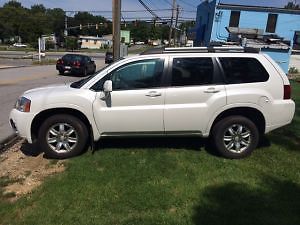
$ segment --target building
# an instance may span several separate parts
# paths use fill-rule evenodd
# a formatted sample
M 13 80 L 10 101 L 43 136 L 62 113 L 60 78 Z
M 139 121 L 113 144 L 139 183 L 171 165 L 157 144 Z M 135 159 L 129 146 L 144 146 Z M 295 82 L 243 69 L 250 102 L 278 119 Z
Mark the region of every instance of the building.
M 112 46 L 112 40 L 110 40 L 107 38 L 103 37 L 85 36 L 79 36 L 79 40 L 80 48 L 85 49 L 96 49 L 107 48 L 111 48 Z
M 288 71 L 289 59 L 291 52 L 291 47 L 296 47 L 299 45 L 300 19 L 300 10 L 293 10 L 271 7 L 253 6 L 226 4 L 220 3 L 219 0 L 208 0 L 202 2 L 197 8 L 196 27 L 191 30 L 192 35 L 194 38 L 196 46 L 207 46 L 214 42 L 230 42 L 234 39 L 240 38 L 240 44 L 245 39 L 245 46 L 249 41 L 251 46 L 255 47 L 254 43 L 258 41 L 262 47 L 261 50 L 268 53 L 284 70 L 286 72 Z M 288 50 L 286 46 L 289 46 Z

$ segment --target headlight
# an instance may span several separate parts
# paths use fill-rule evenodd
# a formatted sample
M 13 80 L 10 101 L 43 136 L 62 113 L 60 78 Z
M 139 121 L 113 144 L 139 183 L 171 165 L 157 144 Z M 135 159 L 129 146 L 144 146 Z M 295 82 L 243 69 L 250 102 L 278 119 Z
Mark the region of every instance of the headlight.
M 22 112 L 30 112 L 31 100 L 30 100 L 25 97 L 20 97 L 17 101 L 15 107 L 18 110 Z

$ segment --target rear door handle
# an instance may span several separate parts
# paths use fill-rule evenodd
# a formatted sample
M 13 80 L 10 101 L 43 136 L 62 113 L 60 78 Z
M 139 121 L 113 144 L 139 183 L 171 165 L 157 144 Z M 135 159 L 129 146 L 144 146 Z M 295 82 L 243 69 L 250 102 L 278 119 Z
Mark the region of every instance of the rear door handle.
M 148 97 L 158 97 L 162 95 L 162 94 L 156 91 L 151 91 L 145 95 Z
M 205 90 L 204 93 L 217 93 L 221 91 L 214 88 L 209 88 Z

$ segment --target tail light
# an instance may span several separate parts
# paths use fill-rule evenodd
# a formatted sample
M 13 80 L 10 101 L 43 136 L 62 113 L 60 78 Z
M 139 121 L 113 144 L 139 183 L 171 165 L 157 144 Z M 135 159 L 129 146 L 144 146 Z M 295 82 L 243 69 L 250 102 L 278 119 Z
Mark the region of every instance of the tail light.
M 289 85 L 284 85 L 284 94 L 283 99 L 291 99 L 291 86 Z
M 75 66 L 80 67 L 80 62 L 78 61 L 76 61 L 72 64 Z
M 63 64 L 64 63 L 63 60 L 59 59 L 57 62 L 57 64 Z

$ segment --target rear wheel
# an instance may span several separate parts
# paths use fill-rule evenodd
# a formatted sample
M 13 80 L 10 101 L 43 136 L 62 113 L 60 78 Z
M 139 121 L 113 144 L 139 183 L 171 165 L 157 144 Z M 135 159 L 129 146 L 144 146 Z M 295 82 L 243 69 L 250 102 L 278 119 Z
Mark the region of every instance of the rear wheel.
M 81 153 L 86 147 L 88 139 L 88 131 L 86 126 L 81 120 L 76 117 L 70 115 L 64 114 L 61 114 L 52 116 L 45 120 L 45 121 L 40 128 L 38 136 L 39 144 L 42 149 L 48 157 L 62 159 L 72 157 L 77 155 Z
M 59 75 L 64 75 L 64 71 L 63 70 L 59 70 Z
M 241 116 L 231 116 L 223 119 L 216 123 L 217 124 L 213 127 L 212 134 L 212 139 L 216 148 L 221 155 L 227 158 L 236 159 L 243 158 L 251 154 L 252 152 L 257 146 L 259 139 L 259 132 L 256 125 L 252 121 L 245 117 Z
M 87 68 L 84 68 L 83 72 L 83 76 L 87 76 L 88 74 Z

